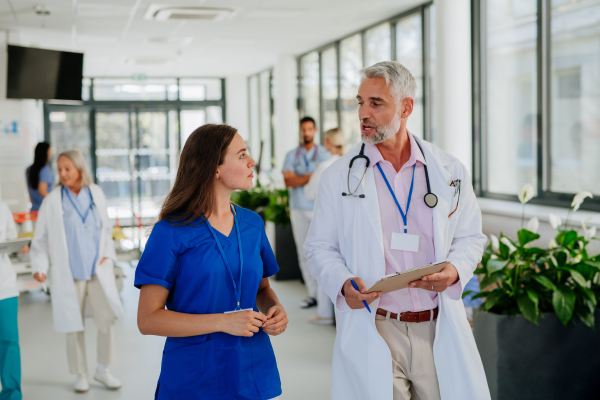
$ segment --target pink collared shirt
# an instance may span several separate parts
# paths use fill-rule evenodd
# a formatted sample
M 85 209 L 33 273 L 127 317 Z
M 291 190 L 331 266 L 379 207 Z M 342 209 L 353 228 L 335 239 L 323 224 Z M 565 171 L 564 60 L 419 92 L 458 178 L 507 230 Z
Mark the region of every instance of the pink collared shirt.
M 410 142 L 411 152 L 410 158 L 397 172 L 389 161 L 384 160 L 376 145 L 366 145 L 366 154 L 371 161 L 369 168 L 373 168 L 380 212 L 386 269 L 386 275 L 406 270 L 431 263 L 435 261 L 433 230 L 433 209 L 429 208 L 423 200 L 427 190 L 424 166 L 426 162 L 413 136 L 408 134 Z M 423 311 L 433 309 L 438 306 L 438 297 L 436 292 L 413 288 L 407 288 L 382 295 L 380 302 L 378 307 L 394 313 Z M 393 198 L 377 166 L 378 162 L 381 167 L 390 185 L 394 191 L 397 199 L 405 215 L 407 201 L 413 174 L 413 168 L 415 164 L 413 193 L 407 216 L 407 228 L 409 234 L 420 235 L 418 252 L 411 252 L 391 249 L 392 232 L 404 233 L 404 222 Z

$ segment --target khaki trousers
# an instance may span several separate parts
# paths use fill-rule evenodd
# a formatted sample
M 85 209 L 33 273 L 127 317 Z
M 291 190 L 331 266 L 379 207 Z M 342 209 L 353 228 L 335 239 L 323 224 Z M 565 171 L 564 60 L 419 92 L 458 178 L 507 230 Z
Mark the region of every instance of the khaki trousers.
M 99 281 L 95 274 L 90 281 L 78 280 L 74 280 L 77 297 L 83 320 L 85 324 L 85 299 L 89 301 L 93 313 L 93 317 L 99 329 L 98 334 L 98 347 L 97 360 L 99 364 L 108 365 L 114 363 L 115 355 L 114 324 L 116 317 L 106 297 Z M 70 372 L 73 374 L 82 374 L 87 373 L 87 365 L 85 345 L 84 331 L 78 332 L 67 333 L 67 353 Z
M 433 356 L 433 343 L 435 335 L 436 320 L 416 323 L 398 321 L 389 318 L 389 312 L 387 317 L 376 315 L 375 323 L 378 331 L 390 349 L 392 358 L 393 378 L 393 400 L 440 400 L 440 394 Z

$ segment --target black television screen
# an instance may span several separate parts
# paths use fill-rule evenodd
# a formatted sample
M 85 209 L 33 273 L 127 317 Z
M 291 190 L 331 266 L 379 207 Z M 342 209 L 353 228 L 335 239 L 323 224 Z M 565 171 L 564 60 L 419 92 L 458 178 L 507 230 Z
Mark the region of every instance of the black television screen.
M 7 98 L 22 99 L 46 99 L 69 100 L 82 100 L 83 54 L 79 53 L 67 52 L 8 45 Z

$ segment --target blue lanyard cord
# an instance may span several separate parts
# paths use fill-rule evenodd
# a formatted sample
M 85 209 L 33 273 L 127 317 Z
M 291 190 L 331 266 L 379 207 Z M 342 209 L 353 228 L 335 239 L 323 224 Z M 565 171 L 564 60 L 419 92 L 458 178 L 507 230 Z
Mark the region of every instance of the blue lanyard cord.
M 70 201 L 79 216 L 80 216 L 84 225 L 90 211 L 94 205 L 93 199 L 91 194 L 91 190 L 88 189 L 89 194 L 90 198 L 90 206 L 86 211 L 85 215 L 82 215 L 78 208 L 71 197 L 70 190 L 65 188 L 65 186 L 62 186 L 63 193 L 65 192 L 67 193 L 67 197 Z
M 235 281 L 231 268 L 225 253 L 219 240 L 213 228 L 207 219 L 206 222 L 217 244 L 219 250 L 221 254 L 223 260 L 229 272 L 232 282 L 237 302 L 236 310 L 240 310 L 242 278 L 243 268 L 243 255 L 241 238 L 237 222 L 236 213 L 231 205 L 234 218 L 234 224 L 236 232 L 238 243 L 240 258 L 240 267 L 239 286 Z
M 316 161 L 318 152 L 318 146 L 315 146 L 315 150 L 313 154 L 312 160 L 313 162 Z M 310 164 L 310 162 L 306 157 L 306 150 L 305 153 L 303 156 L 305 162 L 306 168 L 308 168 Z M 296 154 L 296 158 L 299 158 L 301 154 L 302 156 L 301 150 L 301 146 L 299 146 Z
M 416 163 L 413 165 L 412 178 L 410 189 L 407 202 L 406 211 L 406 215 L 403 211 L 396 197 L 394 192 L 391 187 L 379 163 L 376 164 L 391 194 L 399 210 L 404 223 L 404 233 L 408 233 L 407 230 L 407 217 L 413 191 L 414 181 L 414 174 Z

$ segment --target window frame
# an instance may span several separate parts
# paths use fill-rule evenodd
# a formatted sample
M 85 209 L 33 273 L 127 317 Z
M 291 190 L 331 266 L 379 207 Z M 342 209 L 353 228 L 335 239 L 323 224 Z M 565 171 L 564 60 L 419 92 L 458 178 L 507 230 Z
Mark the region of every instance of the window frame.
M 574 193 L 550 191 L 551 177 L 551 100 L 552 81 L 551 68 L 551 31 L 552 11 L 551 0 L 537 0 L 537 41 L 536 45 L 537 103 L 537 166 L 537 195 L 531 199 L 529 203 L 564 208 L 570 208 Z M 513 195 L 490 192 L 487 188 L 487 177 L 488 167 L 485 162 L 487 146 L 486 139 L 487 120 L 486 87 L 487 78 L 486 47 L 486 0 L 471 0 L 472 30 L 471 40 L 472 58 L 472 116 L 473 130 L 472 134 L 473 146 L 473 166 L 473 186 L 476 194 L 481 197 L 515 202 L 519 201 L 517 195 Z M 600 211 L 600 195 L 587 200 L 580 206 L 582 210 Z
M 255 134 L 259 135 L 258 139 L 259 147 L 262 140 L 261 130 L 262 128 L 262 111 L 260 76 L 266 72 L 269 72 L 269 114 L 270 118 L 269 125 L 270 155 L 269 153 L 270 160 L 269 164 L 271 168 L 267 171 L 260 171 L 263 172 L 271 172 L 275 167 L 274 158 L 275 160 L 275 142 L 274 119 L 274 108 L 273 87 L 274 73 L 273 66 L 262 70 L 247 77 L 248 99 L 248 119 L 249 133 L 247 143 L 248 143 L 253 154 L 260 154 L 260 148 L 256 149 L 252 148 L 253 139 Z M 258 104 L 258 116 L 253 116 L 251 104 L 252 103 L 251 82 L 252 77 L 253 78 L 257 79 L 258 83 L 257 87 L 258 91 L 257 93 L 259 101 Z M 257 117 L 259 132 L 254 132 L 252 128 L 253 118 Z M 255 160 L 258 165 L 259 160 L 255 159 Z
M 396 25 L 399 20 L 415 14 L 421 14 L 421 45 L 423 69 L 423 77 L 420 84 L 423 89 L 423 139 L 431 141 L 433 134 L 431 83 L 430 47 L 431 41 L 431 18 L 430 7 L 434 5 L 434 1 L 429 1 L 390 17 L 348 34 L 340 38 L 305 52 L 297 56 L 298 88 L 297 108 L 300 117 L 305 116 L 302 92 L 302 76 L 301 61 L 304 56 L 316 51 L 319 56 L 319 73 L 320 113 L 321 121 L 318 128 L 320 135 L 321 145 L 323 141 L 323 122 L 322 118 L 324 113 L 323 99 L 321 53 L 335 46 L 337 61 L 337 103 L 338 125 L 341 125 L 343 103 L 341 97 L 341 62 L 340 45 L 341 41 L 359 34 L 362 42 L 362 67 L 365 68 L 366 58 L 366 43 L 365 39 L 367 31 L 385 23 L 390 23 L 390 53 L 392 61 L 396 61 Z

